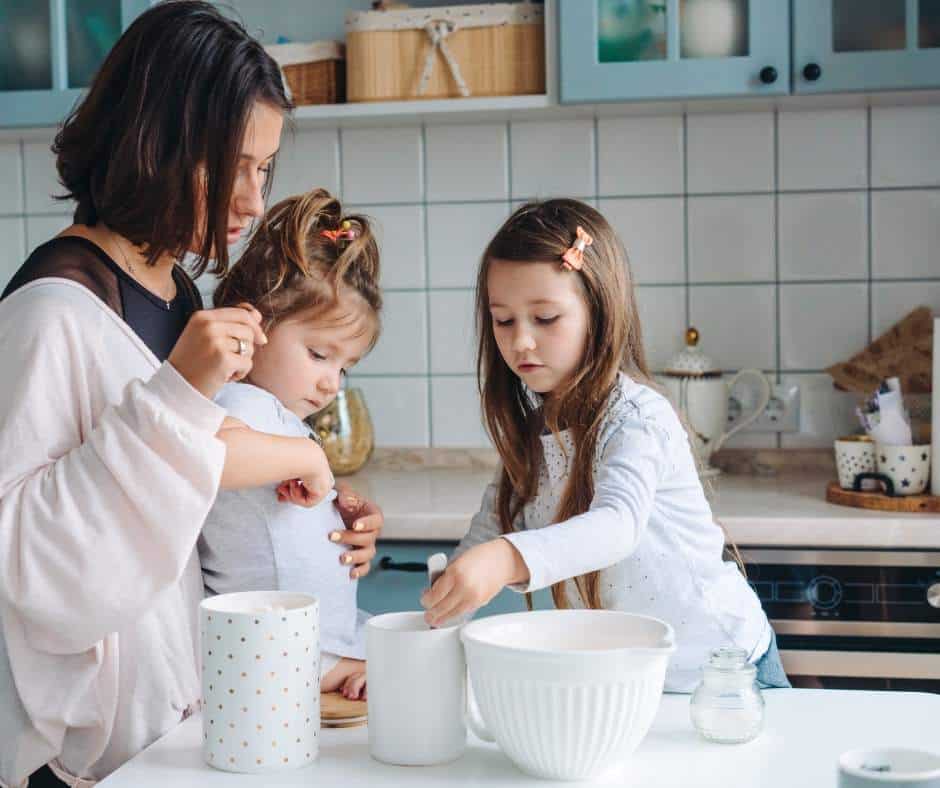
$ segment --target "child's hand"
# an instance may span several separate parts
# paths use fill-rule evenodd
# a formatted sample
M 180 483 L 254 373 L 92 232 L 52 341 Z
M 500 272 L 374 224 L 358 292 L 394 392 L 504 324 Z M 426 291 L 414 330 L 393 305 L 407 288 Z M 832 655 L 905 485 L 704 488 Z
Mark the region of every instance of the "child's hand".
M 340 692 L 346 698 L 352 700 L 367 700 L 367 679 L 365 669 L 349 676 L 343 683 Z
M 313 450 L 312 455 L 311 472 L 303 477 L 283 482 L 277 487 L 277 500 L 307 507 L 312 507 L 322 501 L 334 486 L 334 479 L 324 452 L 315 442 L 309 441 Z
M 421 604 L 426 608 L 425 619 L 430 626 L 439 626 L 445 622 L 472 612 L 486 604 L 508 584 L 526 581 L 530 575 L 522 557 L 509 541 L 499 538 L 472 548 L 455 560 L 436 581 L 433 586 L 422 595 Z
M 338 692 L 347 698 L 354 700 L 366 700 L 366 661 L 347 658 L 342 658 L 321 680 L 321 692 Z

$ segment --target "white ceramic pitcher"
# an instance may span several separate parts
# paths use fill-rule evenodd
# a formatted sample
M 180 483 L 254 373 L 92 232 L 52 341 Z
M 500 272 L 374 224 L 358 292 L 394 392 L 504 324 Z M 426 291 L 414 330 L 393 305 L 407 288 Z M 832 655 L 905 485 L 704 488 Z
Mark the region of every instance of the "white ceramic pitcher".
M 756 369 L 742 369 L 728 381 L 723 380 L 722 371 L 698 348 L 699 332 L 691 326 L 686 332 L 686 347 L 669 364 L 664 373 L 664 383 L 670 397 L 692 432 L 696 450 L 702 465 L 700 476 L 716 476 L 720 471 L 710 466 L 710 458 L 729 438 L 756 420 L 767 406 L 772 395 L 771 385 L 763 373 Z M 759 400 L 753 411 L 738 421 L 731 429 L 727 429 L 729 396 L 731 390 L 738 381 L 749 376 L 759 384 Z

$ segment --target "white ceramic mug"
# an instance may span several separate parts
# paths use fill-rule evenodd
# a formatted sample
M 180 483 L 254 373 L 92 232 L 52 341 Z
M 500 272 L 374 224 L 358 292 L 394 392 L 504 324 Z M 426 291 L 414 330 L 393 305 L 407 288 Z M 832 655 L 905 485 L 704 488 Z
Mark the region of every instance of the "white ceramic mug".
M 371 618 L 366 625 L 368 680 L 369 749 L 372 757 L 383 762 L 398 765 L 431 765 L 453 761 L 463 753 L 467 738 L 467 671 L 459 626 L 429 629 L 422 611 L 385 614 Z
M 875 447 L 874 441 L 867 435 L 841 437 L 834 442 L 834 448 L 840 488 L 849 490 L 853 489 L 855 478 L 859 473 L 871 473 L 876 470 Z
M 879 475 L 885 477 L 891 481 L 895 495 L 903 496 L 921 494 L 925 492 L 930 474 L 930 466 L 931 448 L 930 444 L 918 445 L 891 445 L 876 443 L 876 458 Z
M 320 721 L 318 600 L 302 593 L 270 591 L 225 594 L 206 599 L 200 604 L 203 701 L 203 753 L 207 764 L 231 772 L 263 772 L 294 768 L 311 763 L 318 755 Z

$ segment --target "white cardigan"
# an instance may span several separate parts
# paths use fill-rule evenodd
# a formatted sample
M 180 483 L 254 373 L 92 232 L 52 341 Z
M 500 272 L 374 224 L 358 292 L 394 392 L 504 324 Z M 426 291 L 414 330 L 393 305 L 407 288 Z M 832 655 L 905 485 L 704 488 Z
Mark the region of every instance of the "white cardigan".
M 104 777 L 180 721 L 185 711 L 200 698 L 198 608 L 203 590 L 195 543 L 218 489 L 225 455 L 225 445 L 215 437 L 226 413 L 191 387 L 169 363 L 161 364 L 130 327 L 91 291 L 69 280 L 49 278 L 33 281 L 0 303 L 0 652 L 0 785 L 16 786 L 41 765 L 53 759 L 53 768 L 74 785 L 87 786 Z

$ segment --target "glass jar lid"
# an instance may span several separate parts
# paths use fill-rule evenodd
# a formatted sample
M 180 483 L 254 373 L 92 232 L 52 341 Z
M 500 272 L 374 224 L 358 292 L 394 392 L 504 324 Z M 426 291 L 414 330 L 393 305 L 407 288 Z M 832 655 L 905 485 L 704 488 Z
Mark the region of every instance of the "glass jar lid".
M 686 347 L 672 358 L 664 370 L 664 374 L 671 377 L 693 378 L 710 377 L 720 377 L 722 372 L 710 357 L 704 354 L 699 346 L 700 334 L 696 328 L 690 326 L 685 333 Z
M 736 647 L 722 647 L 712 651 L 708 662 L 704 667 L 709 670 L 718 672 L 724 675 L 738 674 L 750 677 L 756 675 L 756 667 L 747 661 L 747 653 L 744 649 Z

